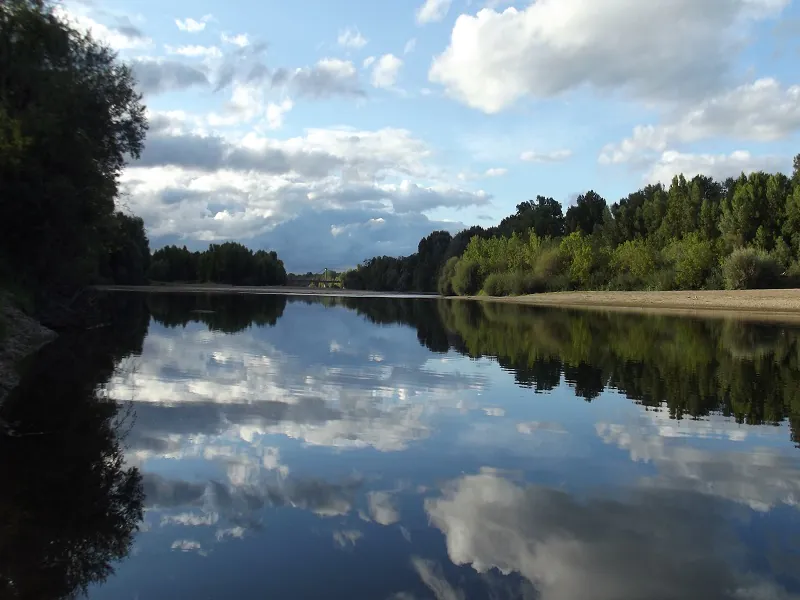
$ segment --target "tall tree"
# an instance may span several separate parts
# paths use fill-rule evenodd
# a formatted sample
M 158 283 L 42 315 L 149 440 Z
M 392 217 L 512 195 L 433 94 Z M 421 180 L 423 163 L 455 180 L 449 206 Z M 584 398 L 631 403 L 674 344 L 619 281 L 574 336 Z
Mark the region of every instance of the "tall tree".
M 140 156 L 147 125 L 140 95 L 136 92 L 130 68 L 119 62 L 112 51 L 60 20 L 49 5 L 35 0 L 9 0 L 0 4 L 0 215 L 0 260 L 15 277 L 36 288 L 68 289 L 89 281 L 96 272 L 97 256 L 103 252 L 102 225 L 114 213 L 119 175 L 127 160 Z
M 594 191 L 590 191 L 585 194 L 580 195 L 577 199 L 576 204 L 567 210 L 565 221 L 566 233 L 568 234 L 579 231 L 589 235 L 593 233 L 596 226 L 602 224 L 607 201 Z

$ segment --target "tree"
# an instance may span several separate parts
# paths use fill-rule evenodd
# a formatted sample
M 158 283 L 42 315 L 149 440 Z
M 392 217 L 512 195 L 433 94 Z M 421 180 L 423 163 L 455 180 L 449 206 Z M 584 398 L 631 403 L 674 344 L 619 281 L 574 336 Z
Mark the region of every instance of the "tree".
M 568 209 L 565 220 L 565 233 L 570 234 L 577 231 L 581 231 L 585 234 L 590 235 L 594 232 L 595 227 L 602 224 L 604 212 L 606 207 L 606 201 L 594 191 L 589 191 L 584 195 L 580 195 L 577 199 L 576 204 Z
M 92 280 L 98 271 L 98 258 L 105 250 L 102 234 L 105 222 L 114 214 L 119 175 L 127 160 L 139 158 L 147 126 L 140 95 L 136 92 L 130 68 L 119 62 L 112 51 L 60 20 L 49 5 L 33 0 L 11 0 L 0 4 L 0 214 L 0 261 L 12 266 L 12 277 L 46 295 L 44 288 L 67 291 Z

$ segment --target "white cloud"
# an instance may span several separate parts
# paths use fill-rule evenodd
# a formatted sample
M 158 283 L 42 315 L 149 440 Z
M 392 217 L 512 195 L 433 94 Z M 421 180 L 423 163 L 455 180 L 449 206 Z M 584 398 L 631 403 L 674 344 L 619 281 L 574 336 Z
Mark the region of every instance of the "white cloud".
M 520 154 L 520 160 L 527 162 L 542 163 L 562 162 L 568 159 L 572 156 L 572 152 L 566 148 L 558 150 L 547 152 L 526 151 Z
M 221 33 L 221 42 L 233 45 L 242 48 L 249 46 L 251 42 L 248 35 L 244 33 L 235 35 L 229 35 L 225 33 Z
M 180 19 L 176 19 L 175 22 L 179 30 L 190 33 L 198 33 L 204 30 L 208 22 L 213 19 L 212 15 L 205 15 L 199 21 L 192 18 Z
M 375 61 L 376 60 L 374 56 L 370 56 L 366 58 L 365 58 L 362 63 L 363 68 L 369 68 Z
M 176 47 L 165 45 L 165 49 L 168 54 L 172 54 L 195 58 L 195 57 L 204 58 L 222 58 L 222 51 L 217 46 L 187 45 Z
M 357 530 L 343 530 L 341 531 L 335 531 L 333 534 L 334 541 L 338 547 L 343 548 L 356 545 L 357 541 L 363 537 L 363 533 Z
M 424 501 L 431 523 L 445 534 L 448 556 L 457 565 L 469 565 L 480 574 L 489 574 L 494 567 L 503 574 L 517 572 L 535 587 L 535 597 L 545 600 L 588 598 L 595 600 L 632 600 L 642 598 L 734 597 L 746 599 L 791 597 L 779 584 L 754 573 L 745 564 L 745 541 L 730 523 L 736 519 L 727 505 L 700 495 L 685 496 L 670 490 L 647 488 L 630 492 L 629 497 L 578 498 L 562 491 L 544 487 L 519 485 L 487 469 L 478 474 L 461 477 L 446 486 L 441 497 Z M 768 560 L 780 560 L 775 549 L 767 550 Z M 461 595 L 448 585 L 450 599 Z
M 340 46 L 348 48 L 361 49 L 369 42 L 360 32 L 357 28 L 347 28 L 339 33 L 337 41 Z
M 372 71 L 371 78 L 372 86 L 380 88 L 390 88 L 396 83 L 400 69 L 403 65 L 403 61 L 392 54 L 387 54 L 380 57 L 375 63 Z
M 645 175 L 645 180 L 650 183 L 662 182 L 668 184 L 674 176 L 682 174 L 689 178 L 699 174 L 709 176 L 719 180 L 723 180 L 728 177 L 735 177 L 742 173 L 748 173 L 761 170 L 770 172 L 785 171 L 791 167 L 791 159 L 787 157 L 775 156 L 754 156 L 748 151 L 741 150 L 726 154 L 700 154 L 682 153 L 675 151 L 665 151 Z
M 507 168 L 498 167 L 496 168 L 490 168 L 485 171 L 484 175 L 487 177 L 500 177 L 505 175 L 509 172 Z
M 800 508 L 800 470 L 794 458 L 766 448 L 751 448 L 741 451 L 722 452 L 692 447 L 685 439 L 690 436 L 699 438 L 716 437 L 735 441 L 748 432 L 742 432 L 738 424 L 720 419 L 715 423 L 686 424 L 681 432 L 665 418 L 661 419 L 652 412 L 640 418 L 635 426 L 601 423 L 596 426 L 597 433 L 605 442 L 629 451 L 632 460 L 651 463 L 658 469 L 654 475 L 643 480 L 642 484 L 649 487 L 695 492 L 744 504 L 757 511 L 764 511 L 781 504 Z M 754 427 L 748 433 L 755 433 L 759 429 Z M 788 435 L 785 427 L 781 433 Z
M 269 129 L 277 129 L 282 127 L 284 116 L 293 108 L 293 104 L 291 100 L 287 98 L 278 104 L 274 103 L 269 103 L 267 107 L 267 121 Z
M 337 95 L 346 95 L 359 96 L 364 94 L 359 85 L 357 69 L 352 62 L 335 58 L 323 58 L 312 67 L 305 67 L 299 68 L 287 76 L 288 84 L 293 87 L 298 95 L 317 99 Z
M 415 50 L 417 41 L 416 38 L 410 38 L 406 43 L 404 46 L 403 54 L 408 54 L 414 51 Z
M 417 9 L 416 14 L 416 20 L 418 24 L 424 24 L 432 22 L 441 21 L 446 15 L 449 10 L 452 0 L 425 0 L 424 4 Z
M 143 32 L 126 18 L 118 19 L 116 24 L 102 24 L 87 14 L 85 7 L 78 5 L 70 5 L 69 10 L 60 4 L 56 4 L 53 9 L 55 15 L 71 24 L 77 29 L 90 33 L 95 39 L 118 51 L 151 48 L 153 44 L 153 40 L 143 34 Z
M 634 130 L 632 136 L 617 144 L 611 144 L 604 147 L 599 158 L 602 164 L 621 163 L 639 159 L 651 152 L 663 152 L 677 144 L 683 144 L 711 138 L 725 138 L 761 142 L 771 142 L 789 137 L 800 129 L 800 84 L 786 88 L 773 78 L 763 78 L 710 98 L 691 108 L 677 118 L 663 125 L 638 126 Z
M 776 14 L 786 6 L 789 0 L 714 0 L 712 4 L 690 0 L 671 0 L 660 2 L 642 2 L 638 0 L 539 0 L 520 10 L 512 7 L 500 12 L 483 8 L 475 16 L 461 15 L 454 24 L 448 48 L 433 60 L 428 79 L 444 86 L 449 95 L 468 105 L 488 113 L 500 112 L 525 97 L 546 98 L 586 85 L 603 90 L 627 92 L 635 97 L 657 102 L 678 101 L 702 97 L 722 87 L 728 78 L 751 21 Z
M 399 513 L 392 503 L 391 494 L 385 491 L 378 491 L 376 492 L 371 492 L 367 495 L 367 499 L 370 517 L 377 523 L 383 525 L 390 525 L 400 520 Z

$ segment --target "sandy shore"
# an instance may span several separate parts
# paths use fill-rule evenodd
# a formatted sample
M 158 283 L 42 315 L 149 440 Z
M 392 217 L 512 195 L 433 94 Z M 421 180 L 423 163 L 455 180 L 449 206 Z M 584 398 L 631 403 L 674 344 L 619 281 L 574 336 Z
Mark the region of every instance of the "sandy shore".
M 606 292 L 602 291 L 560 292 L 500 298 L 473 298 L 487 301 L 542 306 L 666 314 L 744 318 L 758 320 L 800 322 L 800 289 L 772 290 L 635 292 Z

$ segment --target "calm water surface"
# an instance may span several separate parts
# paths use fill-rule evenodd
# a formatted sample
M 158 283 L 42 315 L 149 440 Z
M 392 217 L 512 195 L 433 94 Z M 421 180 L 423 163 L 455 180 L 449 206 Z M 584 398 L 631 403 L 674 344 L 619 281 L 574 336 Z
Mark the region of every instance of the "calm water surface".
M 9 429 L 0 439 L 0 520 L 0 597 L 58 597 L 85 586 L 91 599 L 269 598 L 410 600 L 503 599 L 784 599 L 800 597 L 800 329 L 781 325 L 568 311 L 435 300 L 136 294 L 117 296 L 117 317 L 107 330 L 57 342 L 30 363 L 26 381 L 0 412 Z

